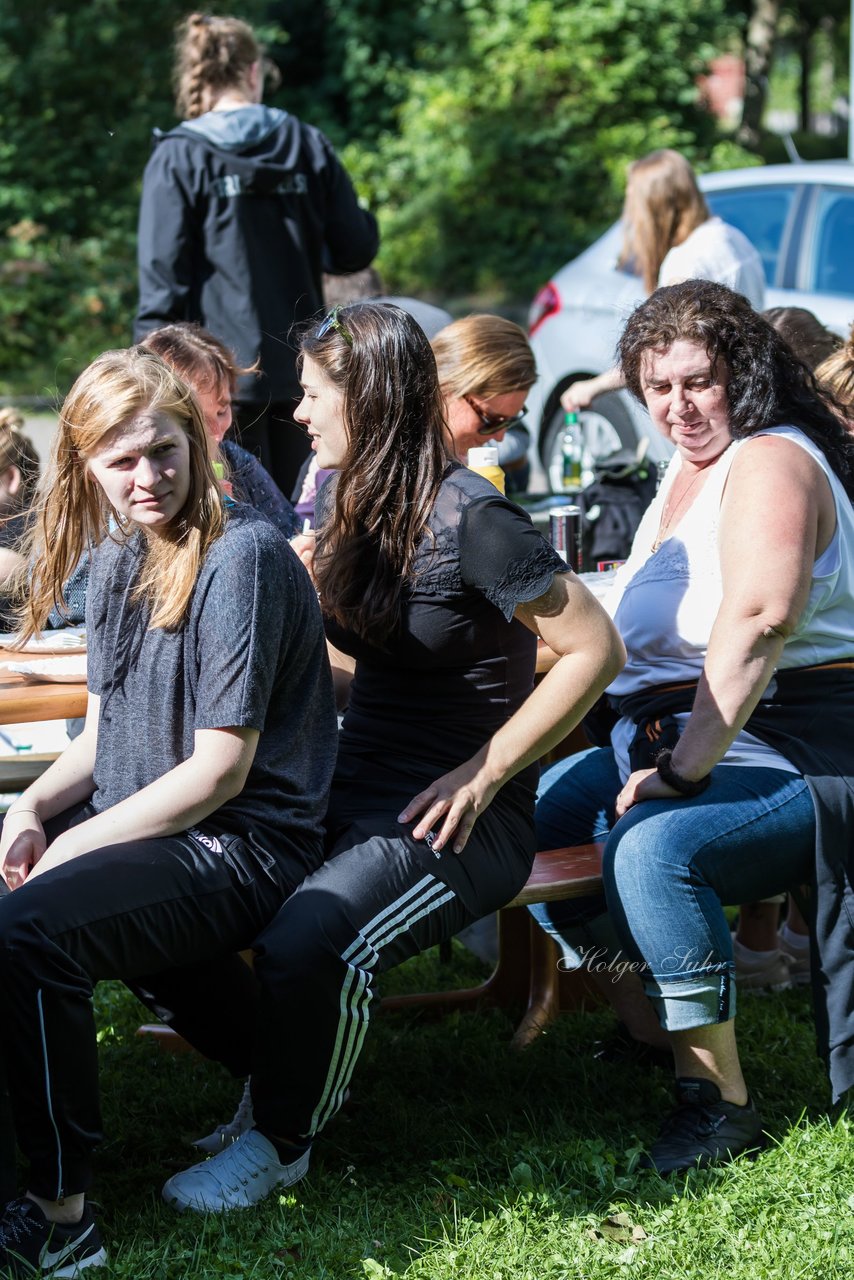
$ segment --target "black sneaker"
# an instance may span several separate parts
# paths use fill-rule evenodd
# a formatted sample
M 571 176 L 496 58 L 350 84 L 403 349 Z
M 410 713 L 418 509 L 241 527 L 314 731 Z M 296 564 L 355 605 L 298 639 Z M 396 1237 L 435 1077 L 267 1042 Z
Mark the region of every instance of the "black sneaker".
M 38 1205 L 30 1199 L 20 1197 L 7 1205 L 0 1220 L 0 1273 L 4 1276 L 62 1278 L 79 1276 L 86 1268 L 106 1265 L 107 1255 L 89 1205 L 85 1205 L 82 1219 L 79 1223 L 67 1225 L 49 1222 Z
M 764 1144 L 760 1118 L 751 1100 L 744 1106 L 722 1100 L 719 1089 L 712 1081 L 694 1078 L 680 1078 L 675 1082 L 678 1105 L 665 1121 L 656 1141 L 640 1162 L 642 1167 L 653 1168 L 662 1174 L 684 1169 L 703 1167 L 713 1163 L 730 1160 L 745 1152 L 757 1153 Z
M 593 1044 L 593 1060 L 608 1065 L 618 1065 L 640 1068 L 651 1066 L 673 1073 L 674 1064 L 672 1052 L 634 1038 L 625 1023 L 619 1021 L 611 1033 Z

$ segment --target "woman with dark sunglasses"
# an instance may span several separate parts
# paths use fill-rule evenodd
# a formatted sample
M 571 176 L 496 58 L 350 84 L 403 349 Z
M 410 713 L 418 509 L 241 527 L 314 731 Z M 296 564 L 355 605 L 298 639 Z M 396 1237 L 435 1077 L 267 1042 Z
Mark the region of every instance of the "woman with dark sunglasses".
M 535 361 L 524 331 L 516 324 L 500 316 L 475 314 L 454 322 L 439 332 L 432 342 L 445 404 L 452 451 L 459 461 L 466 464 L 468 449 L 496 441 L 499 448 L 499 463 L 507 474 L 507 492 L 522 492 L 526 488 L 529 471 L 527 457 L 530 435 L 524 424 L 526 394 L 537 378 Z
M 177 1207 L 211 1213 L 252 1204 L 306 1174 L 312 1141 L 342 1104 L 371 1019 L 375 976 L 509 902 L 528 879 L 535 849 L 533 811 L 538 759 L 575 725 L 623 663 L 623 647 L 607 615 L 521 512 L 486 480 L 448 456 L 445 407 L 434 357 L 424 333 L 406 312 L 388 304 L 362 303 L 336 310 L 303 340 L 300 359 L 303 398 L 295 417 L 305 426 L 320 466 L 336 470 L 320 493 L 314 573 L 338 679 L 350 685 L 327 821 L 327 862 L 298 889 L 255 943 L 255 973 L 261 987 L 258 1018 L 248 1021 L 249 998 L 218 1024 L 225 1048 L 256 1041 L 251 1063 L 254 1125 L 216 1155 L 167 1181 L 163 1197 Z M 561 656 L 538 688 L 533 688 L 538 633 Z M 491 412 L 506 395 L 500 390 L 484 397 Z

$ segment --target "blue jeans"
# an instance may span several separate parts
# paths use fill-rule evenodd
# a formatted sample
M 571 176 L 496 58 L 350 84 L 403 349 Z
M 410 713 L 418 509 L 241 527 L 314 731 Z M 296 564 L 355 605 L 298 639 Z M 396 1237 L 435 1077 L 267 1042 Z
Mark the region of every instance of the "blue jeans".
M 538 849 L 604 840 L 603 877 L 605 893 L 594 898 L 538 905 L 530 909 L 543 928 L 555 938 L 571 964 L 600 963 L 617 948 L 640 976 L 666 1030 L 681 1030 L 725 1021 L 735 1015 L 734 965 L 730 930 L 721 905 L 758 900 L 812 879 L 815 835 L 814 806 L 805 781 L 798 775 L 771 768 L 718 765 L 707 790 L 695 798 L 644 801 L 615 822 L 614 805 L 621 784 L 611 748 L 595 748 L 555 764 L 541 779 L 536 815 Z

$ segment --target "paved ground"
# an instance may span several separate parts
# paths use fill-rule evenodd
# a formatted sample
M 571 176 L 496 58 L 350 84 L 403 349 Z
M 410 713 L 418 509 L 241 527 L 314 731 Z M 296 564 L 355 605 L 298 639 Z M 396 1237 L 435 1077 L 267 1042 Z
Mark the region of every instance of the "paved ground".
M 51 444 L 56 426 L 56 415 L 52 414 L 43 413 L 36 415 L 27 415 L 25 421 L 25 431 L 33 443 L 37 450 L 44 466 L 48 459 Z

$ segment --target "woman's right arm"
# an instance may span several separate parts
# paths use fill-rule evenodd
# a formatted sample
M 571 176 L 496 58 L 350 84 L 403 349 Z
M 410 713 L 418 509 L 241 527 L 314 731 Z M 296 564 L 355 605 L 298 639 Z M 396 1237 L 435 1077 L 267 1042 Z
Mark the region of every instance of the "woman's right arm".
M 46 841 L 43 825 L 45 821 L 88 799 L 94 790 L 94 769 L 100 699 L 97 694 L 89 694 L 86 722 L 82 733 L 70 743 L 54 763 L 13 802 L 4 818 L 0 848 L 0 869 L 10 889 L 16 888 L 24 882 L 30 870 L 46 851 Z
M 605 372 L 592 378 L 573 382 L 561 395 L 561 405 L 568 412 L 588 408 L 595 398 L 608 392 L 619 390 L 625 386 L 625 380 L 618 364 Z

